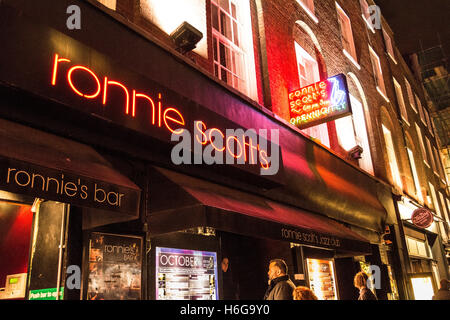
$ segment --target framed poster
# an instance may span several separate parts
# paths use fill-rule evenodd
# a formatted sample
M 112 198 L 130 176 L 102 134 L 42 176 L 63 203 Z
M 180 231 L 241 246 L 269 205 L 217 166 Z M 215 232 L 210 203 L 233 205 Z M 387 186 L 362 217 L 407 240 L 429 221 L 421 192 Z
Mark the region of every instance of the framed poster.
M 89 238 L 88 253 L 87 290 L 86 298 L 89 300 L 140 300 L 142 297 L 142 246 L 143 241 L 142 237 L 116 234 L 98 233 L 91 233 Z
M 217 256 L 216 252 L 188 250 L 183 249 L 156 247 L 156 300 L 218 300 L 217 268 Z

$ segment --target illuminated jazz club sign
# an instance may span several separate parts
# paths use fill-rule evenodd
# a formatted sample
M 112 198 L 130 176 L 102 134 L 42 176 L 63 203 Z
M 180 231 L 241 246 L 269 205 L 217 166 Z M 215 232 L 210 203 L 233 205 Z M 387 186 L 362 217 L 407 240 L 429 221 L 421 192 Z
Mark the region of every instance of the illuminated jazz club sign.
M 346 79 L 345 74 L 339 74 L 324 80 L 320 81 L 296 90 L 289 93 L 290 123 L 301 129 L 303 129 L 330 121 L 346 116 L 351 114 L 351 108 Z

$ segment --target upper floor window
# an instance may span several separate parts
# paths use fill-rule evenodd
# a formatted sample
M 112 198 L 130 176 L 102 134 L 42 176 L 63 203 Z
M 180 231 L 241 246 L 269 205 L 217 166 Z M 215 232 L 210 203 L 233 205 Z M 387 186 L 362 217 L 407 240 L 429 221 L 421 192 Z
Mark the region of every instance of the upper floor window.
M 412 153 L 411 149 L 407 148 L 407 151 L 410 165 L 416 191 L 416 194 L 420 202 L 424 201 L 423 200 L 423 195 L 422 195 L 420 183 L 418 175 L 417 170 L 415 163 L 413 152 Z
M 361 9 L 362 13 L 362 16 L 366 24 L 370 30 L 374 33 L 375 33 L 375 30 L 373 25 L 372 25 L 370 13 L 369 6 L 366 0 L 360 0 Z
M 385 30 L 383 28 L 383 35 L 385 43 L 386 49 L 387 52 L 390 57 L 394 62 L 396 65 L 397 63 L 395 57 L 395 55 L 393 47 L 391 38 Z
M 424 163 L 429 167 L 427 153 L 426 151 L 424 142 L 421 130 L 417 123 L 415 123 L 417 134 L 419 141 L 419 143 L 421 150 Z
M 421 102 L 417 94 L 414 94 L 416 100 L 416 104 L 419 111 L 421 121 L 426 127 L 427 125 L 426 121 L 423 107 Z
M 402 185 L 399 171 L 393 142 L 392 137 L 391 131 L 388 129 L 383 125 L 382 124 L 382 128 L 385 142 L 386 146 L 389 165 L 393 180 L 396 185 L 401 189 Z
M 116 10 L 116 0 L 96 0 L 101 3 L 107 7 L 112 10 Z
M 337 12 L 338 14 L 338 20 L 340 25 L 341 33 L 341 37 L 343 48 L 344 53 L 358 69 L 361 69 L 357 61 L 356 49 L 355 48 L 352 30 L 351 23 L 350 19 L 341 7 L 340 7 L 336 1 Z
M 377 90 L 383 97 L 389 103 L 389 99 L 387 98 L 385 86 L 383 76 L 380 60 L 378 56 L 373 49 L 369 46 L 370 55 L 376 84 Z
M 406 78 L 404 78 L 405 83 L 407 91 L 409 103 L 412 109 L 417 113 L 417 108 L 416 110 L 415 102 L 411 86 L 410 84 Z
M 367 132 L 363 106 L 361 102 L 352 95 L 350 93 L 350 100 L 352 108 L 352 115 L 337 119 L 335 122 L 339 144 L 347 151 L 358 145 L 364 149 L 358 162 L 360 167 L 367 172 L 373 174 L 373 168 L 370 149 Z
M 241 92 L 255 99 L 257 98 L 256 87 L 256 81 L 253 50 L 253 42 L 251 24 L 250 6 L 248 1 L 224 0 L 211 0 L 211 6 L 214 70 L 215 76 Z
M 429 138 L 425 136 L 425 138 L 428 150 L 428 154 L 430 159 L 431 165 L 434 172 L 434 173 L 438 175 L 437 173 L 436 162 L 434 158 L 434 157 L 431 145 Z
M 247 87 L 244 60 L 244 53 L 240 46 L 240 40 L 241 26 L 238 17 L 238 9 L 236 4 L 231 1 L 221 0 L 217 4 L 212 0 L 212 15 L 213 37 L 214 67 L 214 72 L 217 77 L 240 91 L 246 93 Z
M 405 105 L 403 94 L 401 86 L 396 80 L 394 77 L 393 80 L 397 99 L 400 109 L 402 118 L 408 123 L 408 119 L 407 112 Z
M 294 42 L 295 49 L 296 55 L 299 80 L 300 87 L 303 87 L 319 81 L 320 81 L 319 69 L 317 61 L 303 48 L 296 42 Z M 330 148 L 330 144 L 328 132 L 328 128 L 326 123 L 323 124 L 318 125 L 305 129 L 303 129 L 302 132 L 317 140 L 322 144 Z
M 314 12 L 314 0 L 297 0 L 297 1 L 299 4 L 305 11 L 312 20 L 316 23 L 318 23 L 318 20 Z

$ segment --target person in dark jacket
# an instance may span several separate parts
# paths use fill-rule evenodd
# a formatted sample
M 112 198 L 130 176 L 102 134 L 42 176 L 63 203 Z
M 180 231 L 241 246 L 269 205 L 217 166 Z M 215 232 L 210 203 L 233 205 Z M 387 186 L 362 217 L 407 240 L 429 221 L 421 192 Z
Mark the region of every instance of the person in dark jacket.
M 450 290 L 449 292 L 450 286 L 449 281 L 446 279 L 442 279 L 440 282 L 440 288 L 433 297 L 432 300 L 450 300 Z
M 288 270 L 286 263 L 281 259 L 275 259 L 270 261 L 268 274 L 269 280 L 269 285 L 264 296 L 264 300 L 293 300 L 293 293 L 295 286 L 287 274 Z
M 222 260 L 221 266 L 222 270 L 223 292 L 223 300 L 239 300 L 239 288 L 238 284 L 235 280 L 232 272 L 230 266 L 230 262 L 228 257 L 224 257 Z
M 360 294 L 359 295 L 358 300 L 377 300 L 376 296 L 374 294 L 367 286 L 368 275 L 364 272 L 360 272 L 355 275 L 354 280 L 354 286 L 359 289 Z

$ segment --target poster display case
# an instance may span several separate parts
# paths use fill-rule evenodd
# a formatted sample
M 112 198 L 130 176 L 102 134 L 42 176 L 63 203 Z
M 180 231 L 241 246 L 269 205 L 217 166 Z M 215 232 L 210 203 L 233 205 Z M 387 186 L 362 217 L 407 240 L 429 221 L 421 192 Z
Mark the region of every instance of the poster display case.
M 218 300 L 217 270 L 217 254 L 214 252 L 157 247 L 156 250 L 156 298 L 159 300 Z
M 337 294 L 335 280 L 335 275 L 333 261 L 331 260 L 309 259 L 308 257 L 307 263 L 309 279 L 311 290 L 313 290 L 319 300 L 337 300 Z
M 141 293 L 142 261 L 142 237 L 124 235 L 100 233 L 92 233 L 89 240 L 88 257 L 88 269 L 87 300 L 138 300 L 142 299 Z

